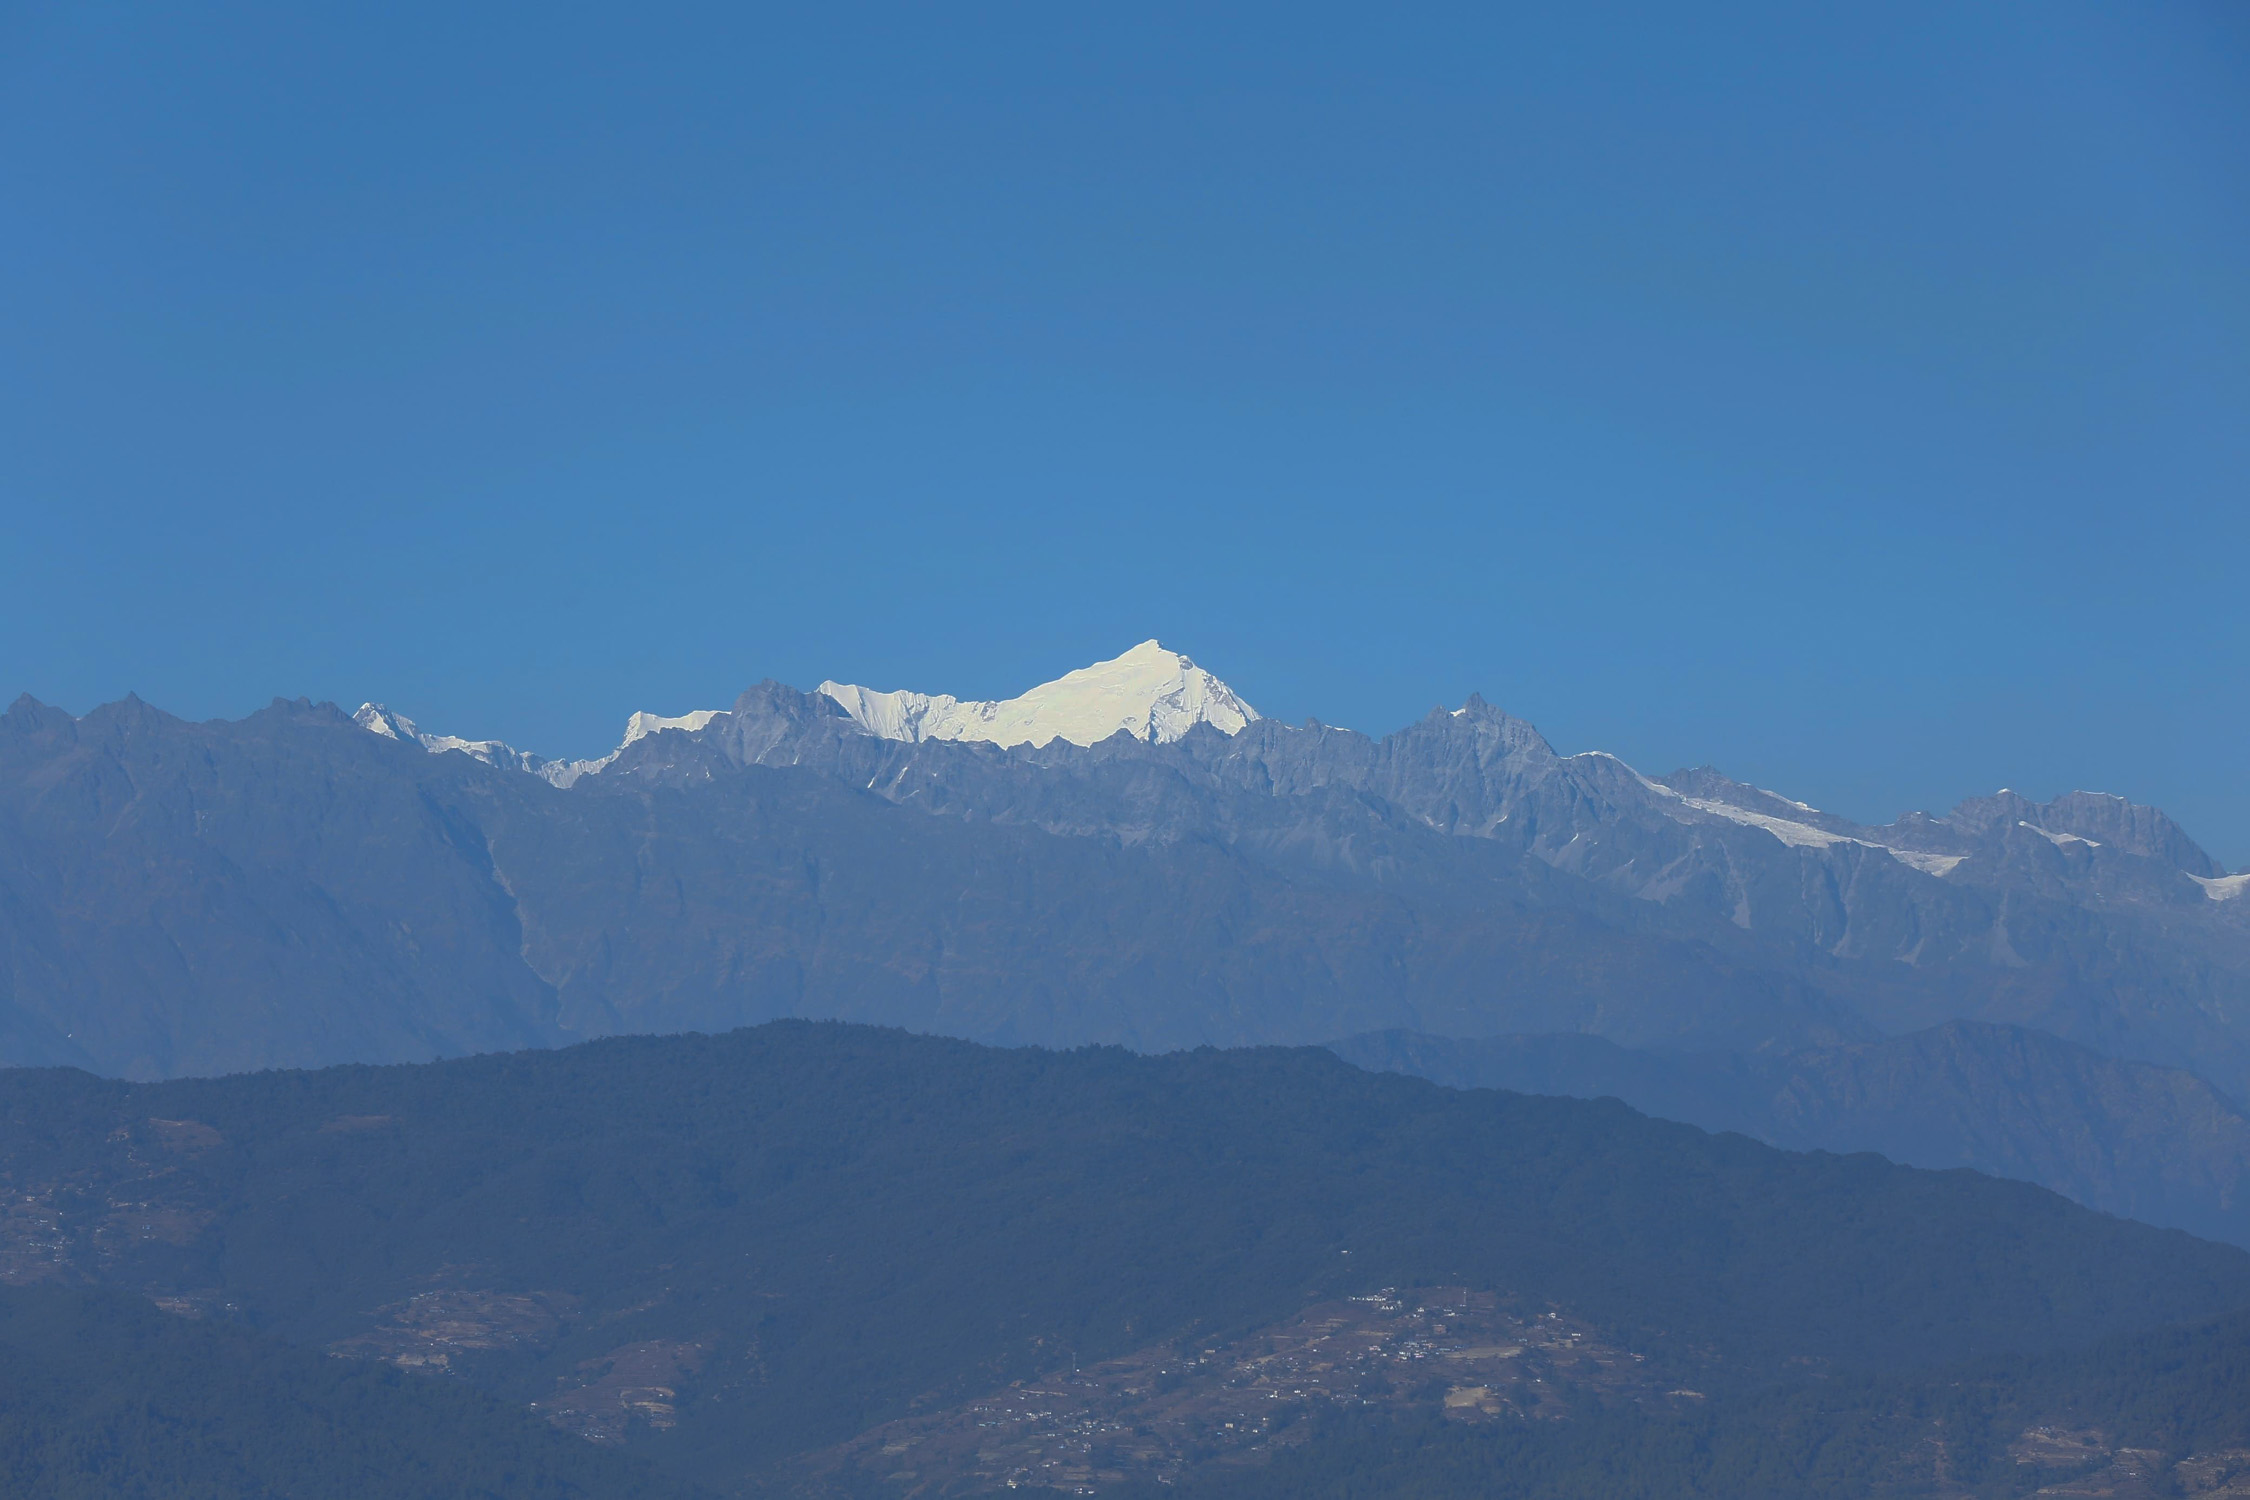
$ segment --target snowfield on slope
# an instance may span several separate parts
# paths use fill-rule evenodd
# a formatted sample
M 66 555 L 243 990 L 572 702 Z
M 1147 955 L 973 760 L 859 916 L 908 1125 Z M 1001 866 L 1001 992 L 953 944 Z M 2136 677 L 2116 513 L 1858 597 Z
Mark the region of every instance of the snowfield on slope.
M 1114 659 L 1081 668 L 1005 701 L 969 701 L 902 690 L 886 692 L 826 680 L 818 688 L 870 733 L 893 740 L 981 740 L 998 744 L 1043 746 L 1058 738 L 1085 747 L 1123 731 L 1143 740 L 1174 742 L 1200 722 L 1234 735 L 1260 715 L 1214 675 L 1151 638 Z

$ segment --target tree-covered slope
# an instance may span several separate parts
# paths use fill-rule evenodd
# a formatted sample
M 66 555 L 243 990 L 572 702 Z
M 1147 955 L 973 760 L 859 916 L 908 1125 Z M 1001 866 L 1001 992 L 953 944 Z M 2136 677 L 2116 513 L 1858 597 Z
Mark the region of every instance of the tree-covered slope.
M 2058 1347 L 2250 1304 L 2250 1254 L 2089 1212 L 2030 1185 L 1901 1168 L 1871 1156 L 1797 1155 L 1640 1116 L 1617 1104 L 1446 1090 L 1420 1080 L 1361 1072 L 1316 1049 L 1137 1056 L 1117 1050 L 1006 1050 L 830 1023 L 788 1022 L 716 1037 L 632 1039 L 434 1064 L 129 1085 L 56 1069 L 0 1075 L 0 1163 L 12 1199 L 0 1224 L 0 1270 L 12 1277 L 90 1278 L 236 1314 L 307 1345 L 445 1368 L 595 1431 L 602 1421 L 687 1472 L 723 1483 L 906 1412 L 1159 1340 L 1270 1323 L 1320 1297 L 1443 1280 L 1560 1308 L 1710 1387 L 1751 1385 L 1793 1368 L 1897 1369 L 1992 1352 Z M 658 1410 L 631 1407 L 626 1380 L 667 1390 Z
M 1329 1412 L 1316 1433 L 1254 1469 L 1204 1470 L 1178 1483 L 1121 1485 L 1120 1500 L 1540 1500 L 1993 1500 L 2040 1495 L 2088 1500 L 2155 1500 L 2166 1495 L 2232 1500 L 2250 1490 L 2250 1318 L 2235 1316 L 2109 1340 L 2082 1351 L 1983 1360 L 1920 1374 L 1831 1378 L 1712 1398 L 1620 1401 L 1576 1390 L 1567 1419 L 1476 1426 L 1428 1415 L 1403 1421 Z
M 2042 1184 L 2091 1207 L 2237 1244 L 2250 1244 L 2250 1116 L 2207 1081 L 2185 1070 L 2121 1061 L 2029 1028 L 1957 1021 L 1909 1035 L 1839 1046 L 1743 1055 L 1631 1049 L 1588 1035 L 1517 1036 L 1464 1040 L 1401 1032 L 1372 1033 L 1333 1044 L 1333 1051 L 1362 1066 L 1409 1073 L 1456 1087 L 1485 1087 L 1586 1098 L 1615 1097 L 1653 1116 L 1743 1133 L 1792 1150 L 1875 1151 L 1901 1163 L 1934 1168 L 1961 1166 Z
M 0 1288 L 0 1494 L 36 1500 L 683 1500 L 687 1492 L 632 1460 L 558 1434 L 516 1408 L 454 1383 L 415 1378 L 383 1366 L 323 1357 L 238 1326 L 171 1316 L 138 1297 L 85 1289 Z

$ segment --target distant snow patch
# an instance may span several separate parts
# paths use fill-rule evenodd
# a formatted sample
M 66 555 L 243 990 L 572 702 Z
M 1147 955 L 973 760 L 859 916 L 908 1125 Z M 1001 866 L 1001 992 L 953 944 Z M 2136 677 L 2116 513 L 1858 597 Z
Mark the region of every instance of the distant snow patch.
M 2090 847 L 2101 847 L 2099 842 L 2068 833 L 2059 833 L 2020 819 L 2017 825 L 2039 834 L 2047 839 L 2058 847 L 2066 847 L 2071 844 L 2081 844 Z
M 2210 900 L 2223 902 L 2243 897 L 2250 889 L 2250 871 L 2227 876 L 2215 877 L 2188 876 L 2204 888 L 2205 894 Z
M 1806 824 L 1763 814 L 1712 799 L 1692 798 L 1634 771 L 1635 778 L 1652 794 L 1740 825 L 1760 828 L 1791 847 L 1826 848 L 1843 843 L 1887 852 L 1903 864 L 1936 877 L 1943 877 L 1967 857 L 1908 850 L 1831 832 Z M 1811 812 L 1819 811 L 1803 803 L 1767 792 L 1786 804 Z M 1587 752 L 1613 759 L 1606 752 Z
M 1884 847 L 1801 823 L 1754 812 L 1714 800 L 1681 796 L 1680 800 L 1690 807 L 1747 826 L 1762 828 L 1784 843 L 1798 847 L 1826 847 L 1842 843 L 1860 844 L 1867 847 Z
M 1943 877 L 1965 860 L 1965 855 L 1948 855 L 1900 849 L 1892 846 L 1884 846 L 1900 862 L 1934 876 Z
M 414 721 L 389 710 L 383 705 L 370 702 L 363 704 L 354 715 L 354 722 L 370 732 L 394 740 L 417 743 L 430 753 L 463 753 L 487 764 L 538 773 L 551 763 L 535 755 L 517 750 L 498 740 L 470 741 L 457 736 L 432 734 L 420 731 Z
M 471 741 L 455 736 L 421 732 L 415 722 L 376 703 L 364 703 L 354 716 L 354 722 L 371 733 L 395 740 L 420 744 L 429 754 L 461 752 L 485 763 L 535 774 L 559 787 L 567 788 L 583 776 L 596 773 L 615 761 L 624 748 L 649 734 L 670 729 L 700 730 L 721 712 L 705 710 L 671 718 L 637 711 L 629 718 L 626 733 L 618 748 L 602 758 L 570 761 L 553 760 L 518 750 L 498 740 Z

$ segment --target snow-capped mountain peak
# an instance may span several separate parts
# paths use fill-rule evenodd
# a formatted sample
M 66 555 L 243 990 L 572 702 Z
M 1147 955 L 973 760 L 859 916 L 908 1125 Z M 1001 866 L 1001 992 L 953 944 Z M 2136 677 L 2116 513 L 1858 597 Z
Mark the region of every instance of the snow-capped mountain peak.
M 617 760 L 626 748 L 649 735 L 666 730 L 699 731 L 722 714 L 722 710 L 697 710 L 681 716 L 664 716 L 638 710 L 629 717 L 624 737 L 616 748 L 603 757 L 565 762 L 549 762 L 537 771 L 555 786 L 567 788 L 583 776 L 600 772 Z
M 418 744 L 431 753 L 461 752 L 485 763 L 542 774 L 550 763 L 538 756 L 517 750 L 498 740 L 471 741 L 456 736 L 431 734 L 420 731 L 414 721 L 389 710 L 385 705 L 367 702 L 352 717 L 361 727 L 386 738 Z
M 885 692 L 827 680 L 818 689 L 870 733 L 893 740 L 981 740 L 1003 745 L 1044 745 L 1056 739 L 1089 746 L 1122 731 L 1144 740 L 1167 742 L 1179 739 L 1200 722 L 1232 735 L 1261 716 L 1214 675 L 1151 638 L 1113 659 L 1080 668 L 1008 700 L 972 701 L 902 690 Z
M 362 704 L 354 715 L 354 722 L 364 729 L 383 737 L 403 741 L 418 742 L 422 739 L 414 722 L 389 710 L 384 705 L 368 702 Z
M 662 716 L 638 710 L 630 716 L 625 735 L 619 746 L 619 751 L 650 734 L 665 730 L 700 731 L 724 710 L 697 710 L 681 716 Z
M 1080 668 L 1005 701 L 969 701 L 908 691 L 885 692 L 828 681 L 818 689 L 870 734 L 896 741 L 967 740 L 1042 746 L 1056 739 L 1089 746 L 1122 731 L 1147 741 L 1171 742 L 1203 722 L 1232 735 L 1261 716 L 1219 679 L 1152 638 L 1110 660 Z M 473 740 L 424 732 L 411 719 L 369 701 L 353 717 L 361 727 L 382 737 L 420 745 L 431 753 L 460 752 L 490 764 L 526 771 L 563 788 L 609 767 L 628 747 L 658 731 L 701 732 L 724 712 L 704 709 L 677 716 L 635 712 L 616 748 L 598 759 L 550 760 L 494 740 Z
M 651 734 L 667 729 L 701 730 L 721 713 L 717 710 L 701 710 L 678 716 L 662 716 L 643 711 L 632 714 L 618 748 L 598 759 L 552 760 L 514 748 L 499 740 L 470 741 L 459 737 L 421 732 L 414 721 L 387 708 L 384 704 L 364 703 L 353 717 L 358 726 L 383 737 L 420 745 L 430 753 L 461 752 L 486 763 L 535 774 L 559 787 L 569 787 L 581 777 L 605 769 L 626 747 Z

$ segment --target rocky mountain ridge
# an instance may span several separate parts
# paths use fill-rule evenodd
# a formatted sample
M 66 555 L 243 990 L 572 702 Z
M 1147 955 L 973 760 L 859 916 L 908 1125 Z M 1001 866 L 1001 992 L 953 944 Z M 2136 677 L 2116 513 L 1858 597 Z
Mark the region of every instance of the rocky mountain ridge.
M 1138 739 L 1171 742 L 1199 723 L 1232 733 L 1261 716 L 1212 674 L 1151 638 L 1113 659 L 1075 670 L 1008 700 L 976 701 L 904 690 L 882 691 L 825 680 L 816 691 L 834 701 L 863 731 L 880 738 L 913 742 L 935 740 L 1044 745 L 1058 739 L 1084 747 L 1121 732 Z M 674 717 L 636 710 L 616 748 L 600 758 L 551 759 L 497 740 L 428 733 L 384 704 L 365 702 L 352 717 L 362 728 L 386 738 L 420 745 L 432 754 L 461 753 L 487 764 L 524 771 L 564 788 L 607 768 L 630 746 L 648 734 L 667 729 L 701 730 L 724 710 L 698 710 Z
M 829 681 L 797 699 L 829 698 L 850 728 L 819 706 L 782 701 L 796 690 L 768 681 L 727 711 L 703 710 L 675 717 L 635 712 L 617 749 L 596 760 L 554 761 L 493 741 L 427 734 L 378 703 L 363 704 L 355 719 L 372 732 L 540 775 L 562 787 L 617 763 L 627 749 L 658 730 L 703 731 L 716 719 L 748 715 L 739 741 L 768 740 L 743 763 L 798 763 L 823 735 L 854 733 L 894 743 L 968 742 L 1046 750 L 1058 740 L 1084 750 L 1120 735 L 1137 743 L 1168 745 L 1211 730 L 1230 741 L 1259 726 L 1231 757 L 1254 770 L 1235 779 L 1281 795 L 1332 783 L 1360 786 L 1390 796 L 1445 832 L 1493 835 L 1525 793 L 1550 777 L 1565 779 L 1574 795 L 1689 824 L 1731 823 L 1760 830 L 1788 847 L 1819 849 L 1848 845 L 1885 852 L 1907 867 L 1939 878 L 2012 827 L 2044 837 L 2059 850 L 2104 848 L 2152 860 L 2188 875 L 2211 901 L 2233 900 L 2250 881 L 2229 874 L 2164 813 L 2111 794 L 2075 790 L 2042 804 L 2009 790 L 1966 800 L 1941 817 L 1912 811 L 1889 825 L 1865 826 L 1727 777 L 1709 765 L 1652 779 L 1602 751 L 1562 756 L 1532 727 L 1473 695 L 1461 709 L 1434 709 L 1424 725 L 1464 719 L 1492 729 L 1474 745 L 1474 786 L 1413 784 L 1414 725 L 1380 741 L 1311 721 L 1300 727 L 1264 719 L 1223 682 L 1152 639 L 1123 654 L 1002 701 L 976 702 L 907 691 L 881 691 Z M 1215 768 L 1226 752 L 1197 759 Z
M 905 807 L 1135 845 L 1206 839 L 1253 847 L 1278 838 L 1291 856 L 1383 880 L 1397 877 L 1347 837 L 1324 843 L 1313 808 L 1494 844 L 1637 902 L 1685 917 L 1707 933 L 1712 919 L 1847 963 L 2036 970 L 2059 943 L 2091 942 L 2086 917 L 2129 926 L 2159 967 L 2180 939 L 2221 949 L 2230 968 L 2250 966 L 2250 908 L 2230 904 L 2237 883 L 2162 811 L 2083 791 L 2038 804 L 2009 791 L 1965 802 L 1943 818 L 1912 813 L 1887 826 L 1861 826 L 1701 768 L 1650 779 L 1608 754 L 1561 755 L 1532 727 L 1476 697 L 1380 740 L 1311 722 L 1300 728 L 1261 719 L 1230 735 L 1200 726 L 1165 744 L 1118 736 L 1093 746 L 1001 751 L 881 740 L 810 695 L 767 682 L 696 736 L 657 736 L 616 767 L 620 778 L 679 785 L 713 774 L 717 765 L 810 768 Z
M 2089 793 L 2038 803 L 2007 793 L 1877 827 L 1857 825 L 1703 769 L 1651 779 L 1606 754 L 1561 755 L 1531 726 L 1476 698 L 1380 739 L 1319 725 L 1192 723 L 1171 740 L 1119 732 L 1093 744 L 888 739 L 853 718 L 834 697 L 764 682 L 723 712 L 641 720 L 596 775 L 532 776 L 483 742 L 437 743 L 406 720 L 287 702 L 234 724 L 187 725 L 132 699 L 78 719 L 25 698 L 0 720 L 1 1056 L 146 1076 L 272 1064 L 428 1056 L 618 1032 L 732 1025 L 780 1014 L 836 1014 L 994 1040 L 1167 1046 L 1328 1038 L 1396 1026 L 1459 1036 L 1582 1031 L 1628 1045 L 1751 1050 L 1866 1041 L 1959 1018 L 2037 1027 L 2114 1056 L 2192 1068 L 2237 1095 L 2250 1093 L 2250 903 L 2226 898 L 2235 883 L 2160 811 Z

